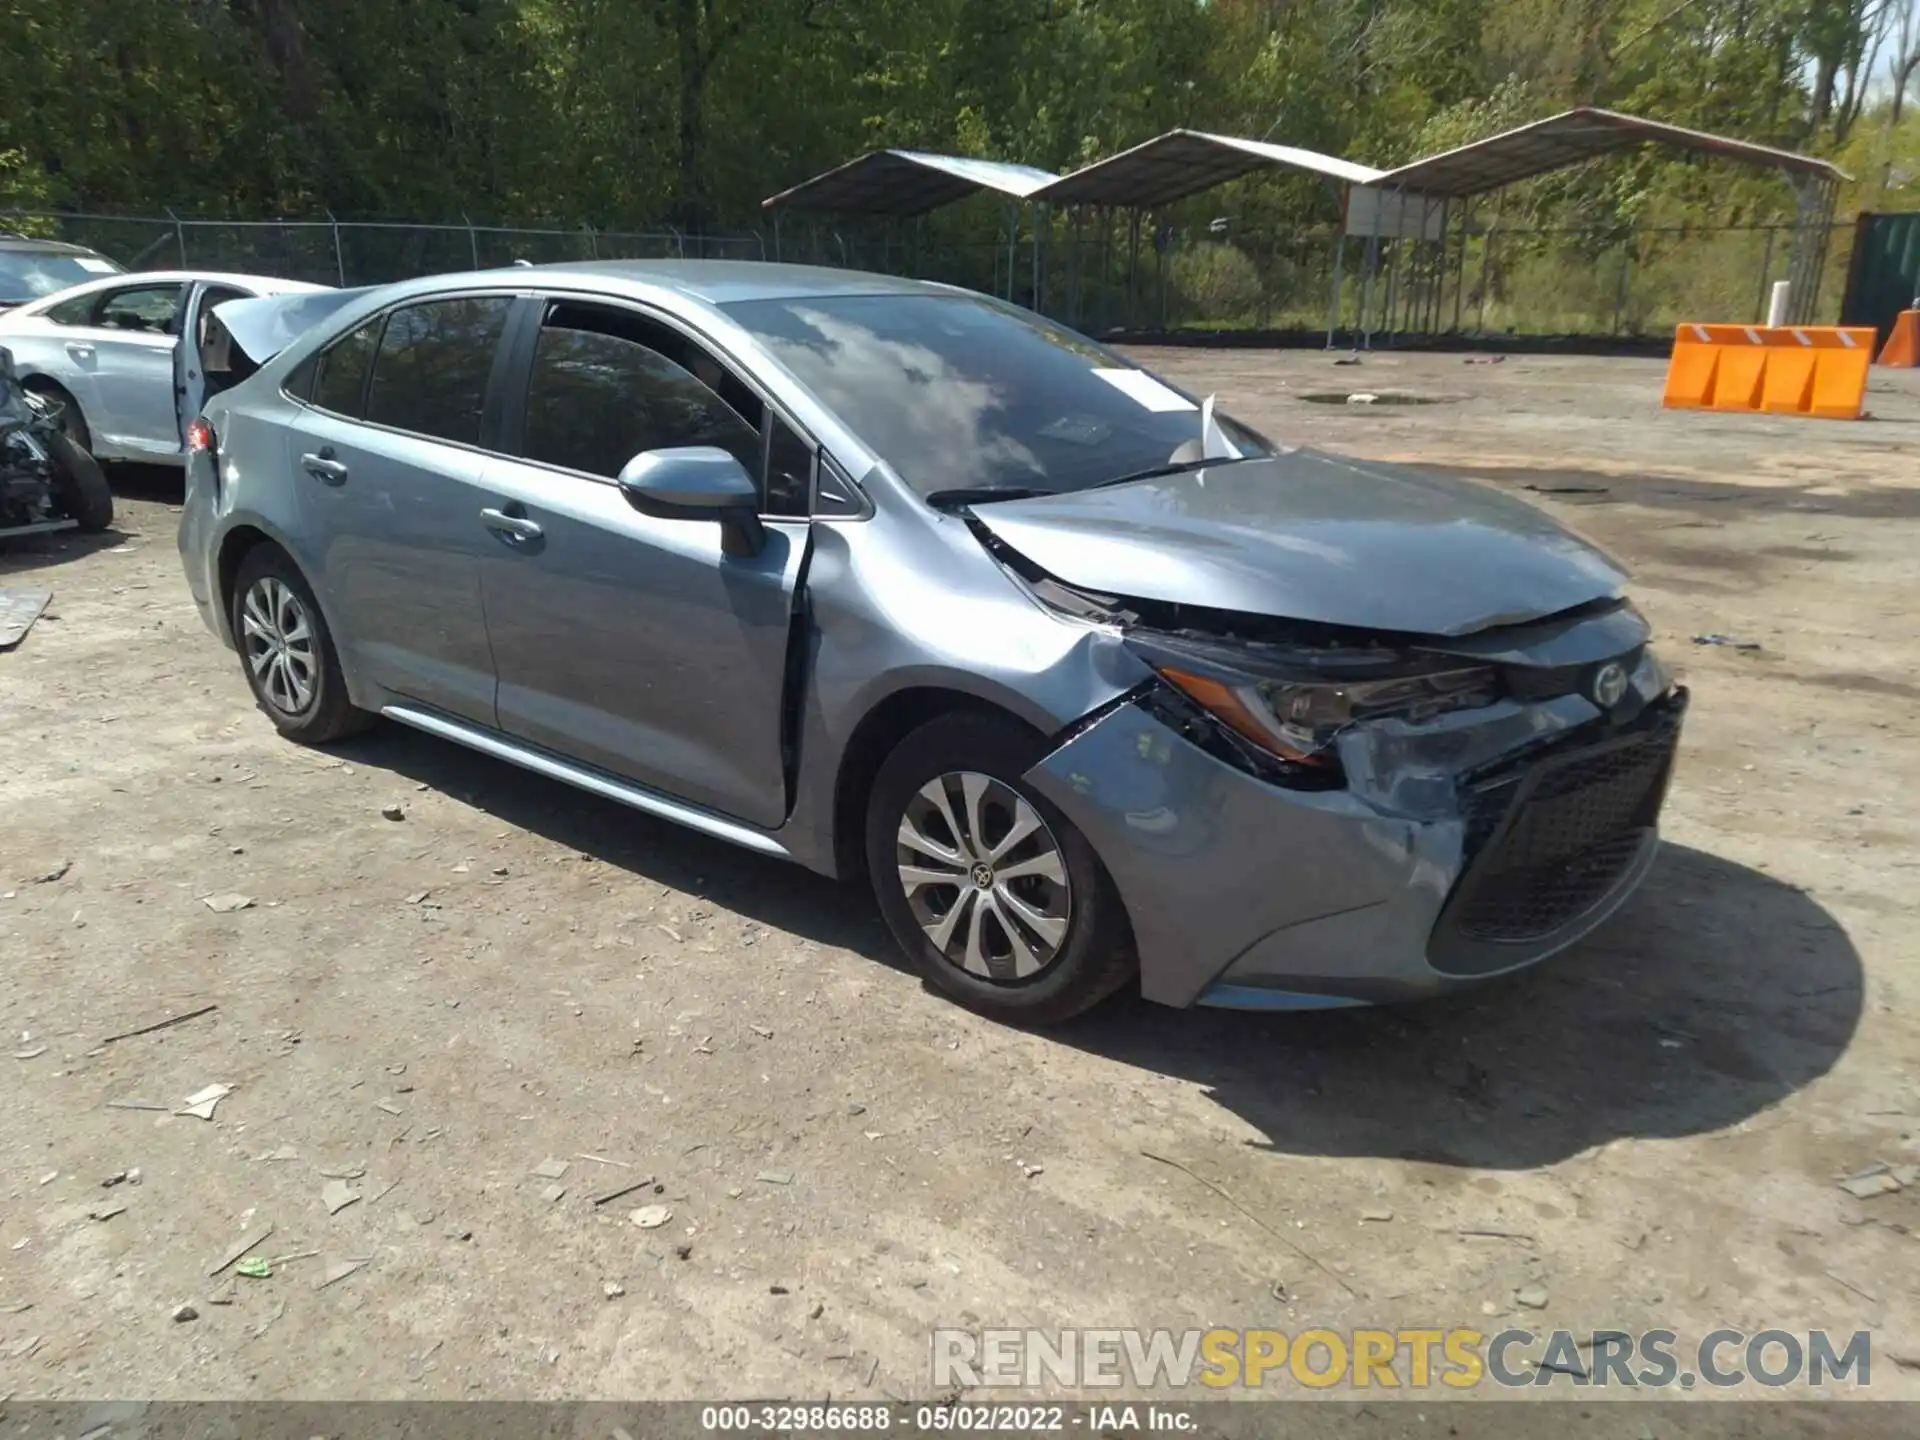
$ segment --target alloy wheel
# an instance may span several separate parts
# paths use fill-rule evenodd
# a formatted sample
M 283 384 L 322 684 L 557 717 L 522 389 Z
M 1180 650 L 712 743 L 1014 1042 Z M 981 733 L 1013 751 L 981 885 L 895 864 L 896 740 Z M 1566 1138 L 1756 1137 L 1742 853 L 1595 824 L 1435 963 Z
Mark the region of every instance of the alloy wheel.
M 280 578 L 266 574 L 253 582 L 242 602 L 243 655 L 262 697 L 277 710 L 290 717 L 304 713 L 314 699 L 318 668 L 312 621 L 300 596 Z
M 1004 983 L 1030 981 L 1057 960 L 1066 943 L 1072 918 L 1072 890 L 1059 842 L 1035 807 L 1005 782 L 975 771 L 946 772 L 927 782 L 910 799 L 898 826 L 896 860 L 899 876 L 910 910 L 935 949 L 950 963 L 979 978 Z

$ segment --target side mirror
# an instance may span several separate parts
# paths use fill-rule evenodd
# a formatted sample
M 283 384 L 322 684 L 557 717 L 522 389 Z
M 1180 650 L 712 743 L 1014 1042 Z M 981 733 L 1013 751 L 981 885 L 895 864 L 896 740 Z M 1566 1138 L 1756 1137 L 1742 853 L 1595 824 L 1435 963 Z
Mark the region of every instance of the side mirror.
M 644 451 L 630 459 L 616 480 L 628 503 L 641 513 L 663 519 L 716 520 L 721 523 L 723 552 L 730 556 L 755 556 L 764 548 L 766 536 L 758 515 L 759 497 L 757 484 L 733 455 L 716 446 L 686 446 Z

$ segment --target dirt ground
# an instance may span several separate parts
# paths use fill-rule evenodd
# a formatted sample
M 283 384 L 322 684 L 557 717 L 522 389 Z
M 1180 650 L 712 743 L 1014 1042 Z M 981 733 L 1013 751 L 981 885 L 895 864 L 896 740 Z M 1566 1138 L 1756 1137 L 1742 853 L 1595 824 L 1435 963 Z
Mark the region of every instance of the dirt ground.
M 1874 1331 L 1873 1395 L 1920 1398 L 1920 1185 L 1860 1201 L 1835 1184 L 1868 1164 L 1920 1162 L 1920 625 L 1920 372 L 1874 376 L 1868 424 L 1660 412 L 1657 361 L 1379 356 L 1348 368 L 1319 353 L 1161 351 L 1150 361 L 1280 439 L 1441 464 L 1526 496 L 1631 562 L 1660 646 L 1695 696 L 1658 867 L 1642 894 L 1600 935 L 1520 979 L 1418 1007 L 1283 1017 L 1166 1010 L 1125 999 L 1052 1034 L 1000 1029 L 935 998 L 901 965 L 864 894 L 656 822 L 392 725 L 324 754 L 280 742 L 189 602 L 173 544 L 178 479 L 125 473 L 115 534 L 0 545 L 0 583 L 52 589 L 52 609 L 0 665 L 0 1068 L 0 1397 L 925 1397 L 935 1326 L 1440 1326 Z M 267 1228 L 271 1279 L 209 1273 L 238 1242 Z M 1310 404 L 1309 394 L 1406 389 L 1442 404 Z M 233 1087 L 208 1120 L 168 1113 L 210 1084 Z M 198 1019 L 106 1044 L 106 1038 L 210 1005 Z M 644 1203 L 672 1209 L 662 1229 L 628 1223 Z M 330 1183 L 359 1197 L 330 1216 Z M 1692 643 L 1714 633 L 1758 650 Z

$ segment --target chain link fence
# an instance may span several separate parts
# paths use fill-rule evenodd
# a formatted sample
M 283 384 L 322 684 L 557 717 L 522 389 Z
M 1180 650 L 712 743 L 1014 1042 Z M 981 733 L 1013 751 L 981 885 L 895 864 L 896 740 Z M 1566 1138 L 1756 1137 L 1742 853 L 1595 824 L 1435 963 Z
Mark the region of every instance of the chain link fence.
M 779 242 L 784 258 L 941 280 L 1011 298 L 1090 333 L 1271 332 L 1324 337 L 1331 326 L 1343 345 L 1362 337 L 1558 337 L 1603 340 L 1667 340 L 1679 321 L 1758 322 L 1765 318 L 1771 284 L 1787 277 L 1794 244 L 1810 244 L 1823 255 L 1813 312 L 1830 322 L 1842 302 L 1851 222 L 1799 231 L 1791 223 L 1734 227 L 1488 228 L 1434 243 L 1384 243 L 1369 279 L 1366 239 L 1342 236 L 1338 226 L 1244 227 L 1228 218 L 1202 227 L 1161 227 L 1118 213 L 1105 217 L 1055 217 L 994 239 L 955 237 L 908 224 L 790 224 Z
M 640 231 L 354 221 L 229 221 L 57 212 L 0 211 L 0 227 L 89 246 L 133 269 L 180 268 L 258 274 L 343 286 L 379 284 L 425 275 L 508 265 L 518 260 L 539 263 L 630 258 L 768 259 L 766 240 L 757 232 L 693 233 L 676 230 Z
M 89 245 L 132 269 L 189 268 L 255 273 L 350 286 L 510 264 L 633 258 L 782 259 L 933 279 L 1008 297 L 1091 333 L 1264 332 L 1325 336 L 1331 326 L 1339 344 L 1398 337 L 1560 337 L 1617 340 L 1664 340 L 1680 321 L 1757 322 L 1764 318 L 1771 282 L 1785 278 L 1795 243 L 1819 245 L 1824 253 L 1814 311 L 1837 315 L 1844 288 L 1851 223 L 1803 233 L 1791 226 L 1529 229 L 1500 227 L 1450 236 L 1445 244 L 1385 244 L 1370 277 L 1365 271 L 1366 240 L 1342 236 L 1336 226 L 1245 227 L 1227 216 L 1200 227 L 1156 226 L 1121 215 L 1036 218 L 1031 211 L 995 236 L 986 225 L 789 223 L 771 237 L 758 230 L 706 233 L 354 221 L 230 221 L 18 211 L 0 214 L 0 227 Z

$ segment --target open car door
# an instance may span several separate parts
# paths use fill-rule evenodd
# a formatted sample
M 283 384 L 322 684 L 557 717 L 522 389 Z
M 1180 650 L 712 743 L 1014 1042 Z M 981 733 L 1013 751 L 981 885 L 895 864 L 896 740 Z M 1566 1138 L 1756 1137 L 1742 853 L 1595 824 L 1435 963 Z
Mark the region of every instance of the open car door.
M 233 292 L 204 287 L 197 292 L 186 315 L 183 339 L 176 358 L 176 391 L 182 437 L 209 397 L 240 383 L 300 335 L 378 287 L 308 291 L 260 297 L 233 298 Z

